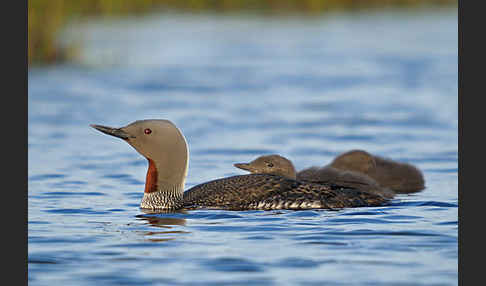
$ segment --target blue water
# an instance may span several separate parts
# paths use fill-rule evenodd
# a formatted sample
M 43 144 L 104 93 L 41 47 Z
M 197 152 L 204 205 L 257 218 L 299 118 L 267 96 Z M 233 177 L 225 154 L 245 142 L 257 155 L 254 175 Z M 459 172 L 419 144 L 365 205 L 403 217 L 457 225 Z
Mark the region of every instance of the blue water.
M 458 230 L 457 9 L 435 11 L 395 11 L 336 14 L 309 18 L 287 17 L 227 16 L 162 14 L 138 19 L 102 20 L 72 26 L 66 30 L 62 41 L 83 40 L 79 61 L 63 65 L 30 69 L 28 91 L 28 277 L 30 285 L 458 285 Z M 97 132 L 89 124 L 123 126 L 137 119 L 168 118 L 181 129 L 187 139 L 191 155 L 186 188 L 213 179 L 245 173 L 231 165 L 236 162 L 249 161 L 262 154 L 278 153 L 291 159 L 299 170 L 313 165 L 322 166 L 340 153 L 357 148 L 382 156 L 414 164 L 424 172 L 427 188 L 421 193 L 397 196 L 389 206 L 338 210 L 274 211 L 237 211 L 199 210 L 160 214 L 141 211 L 139 207 L 143 192 L 147 161 L 123 141 Z

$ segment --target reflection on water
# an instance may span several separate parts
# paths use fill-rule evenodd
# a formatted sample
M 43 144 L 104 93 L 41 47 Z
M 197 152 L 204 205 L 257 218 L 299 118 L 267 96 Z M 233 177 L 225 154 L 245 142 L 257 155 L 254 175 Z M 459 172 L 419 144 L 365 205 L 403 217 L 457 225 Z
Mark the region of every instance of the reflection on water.
M 179 225 L 184 226 L 186 222 L 185 219 L 181 218 L 163 217 L 154 216 L 142 215 L 135 216 L 141 220 L 146 220 L 149 224 L 153 226 L 167 228 L 172 228 L 169 226 L 174 225 Z M 160 210 L 156 212 L 154 211 L 150 211 L 143 209 L 141 210 L 145 213 L 160 213 Z
M 396 284 L 433 285 L 457 285 L 457 10 L 424 13 L 338 14 L 309 19 L 287 18 L 259 18 L 170 15 L 155 16 L 136 22 L 92 23 L 73 34 L 86 39 L 84 64 L 37 68 L 29 71 L 29 111 L 28 276 L 30 285 L 337 285 L 387 285 Z M 92 123 L 121 126 L 138 119 L 165 118 L 172 120 L 184 133 L 191 153 L 186 188 L 209 180 L 244 173 L 232 165 L 264 154 L 278 153 L 292 160 L 298 170 L 327 164 L 339 153 L 355 148 L 416 165 L 424 172 L 427 187 L 422 193 L 397 196 L 388 206 L 337 210 L 273 211 L 228 211 L 203 209 L 163 213 L 139 209 L 148 162 L 124 142 L 101 136 L 88 125 Z

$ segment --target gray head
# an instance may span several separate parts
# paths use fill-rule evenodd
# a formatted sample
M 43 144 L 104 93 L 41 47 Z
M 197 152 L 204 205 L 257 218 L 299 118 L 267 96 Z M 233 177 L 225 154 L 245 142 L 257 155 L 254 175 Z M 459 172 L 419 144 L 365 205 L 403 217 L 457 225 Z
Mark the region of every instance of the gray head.
M 287 178 L 296 179 L 296 171 L 291 161 L 281 156 L 276 154 L 272 154 L 259 157 L 249 163 L 235 163 L 234 166 L 241 169 L 248 171 L 252 173 L 258 173 L 278 175 Z
M 106 134 L 122 139 L 129 144 L 149 161 L 149 168 L 147 174 L 145 189 L 145 193 L 150 193 L 162 190 L 173 190 L 182 194 L 187 173 L 189 155 L 186 141 L 180 130 L 171 122 L 167 120 L 155 119 L 153 120 L 139 120 L 120 128 L 115 128 L 98 125 L 89 125 L 92 127 Z

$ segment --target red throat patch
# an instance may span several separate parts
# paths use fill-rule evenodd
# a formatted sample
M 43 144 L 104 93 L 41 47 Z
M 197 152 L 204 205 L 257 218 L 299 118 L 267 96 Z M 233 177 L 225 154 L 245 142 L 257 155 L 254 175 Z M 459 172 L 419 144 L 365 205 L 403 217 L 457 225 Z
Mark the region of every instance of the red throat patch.
M 156 167 L 154 163 L 151 159 L 147 158 L 149 163 L 146 178 L 145 188 L 144 192 L 147 193 L 157 192 L 157 185 L 158 173 Z

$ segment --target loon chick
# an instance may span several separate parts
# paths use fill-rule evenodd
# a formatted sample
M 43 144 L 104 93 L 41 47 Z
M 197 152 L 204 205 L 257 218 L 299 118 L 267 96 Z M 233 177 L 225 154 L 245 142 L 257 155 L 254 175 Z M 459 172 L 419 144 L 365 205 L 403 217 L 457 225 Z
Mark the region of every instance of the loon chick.
M 405 163 L 397 162 L 390 159 L 372 155 L 365 151 L 361 150 L 351 150 L 338 156 L 331 162 L 330 166 L 340 170 L 346 170 L 360 172 L 372 178 L 382 186 L 387 187 L 393 190 L 397 193 L 410 193 L 419 191 L 425 188 L 425 184 L 423 176 L 419 169 L 412 165 Z
M 292 162 L 286 158 L 277 154 L 261 156 L 248 163 L 234 163 L 235 167 L 248 171 L 254 174 L 272 174 L 301 181 L 322 184 L 332 184 L 359 189 L 363 191 L 381 195 L 387 198 L 393 198 L 395 193 L 390 189 L 381 187 L 375 180 L 361 173 L 350 171 L 344 171 L 328 166 L 320 167 L 312 167 L 296 172 L 295 168 Z
M 271 155 L 267 155 L 261 156 L 252 161 L 248 163 L 235 163 L 234 166 L 241 169 L 254 173 L 271 174 L 281 176 L 292 179 L 297 180 L 297 173 L 295 168 L 292 162 L 286 158 L 277 154 L 273 154 Z
M 155 119 L 153 120 L 139 120 L 120 128 L 115 128 L 98 125 L 89 125 L 106 134 L 123 139 L 148 160 L 148 168 L 145 185 L 144 195 L 140 207 L 144 209 L 175 210 L 180 209 L 211 208 L 235 210 L 259 209 L 263 210 L 276 209 L 310 209 L 317 208 L 330 209 L 350 207 L 380 206 L 386 204 L 389 200 L 378 195 L 368 193 L 360 190 L 338 186 L 307 183 L 269 174 L 252 174 L 228 177 L 211 181 L 197 185 L 184 192 L 184 187 L 188 169 L 189 155 L 186 141 L 181 131 L 169 120 Z

